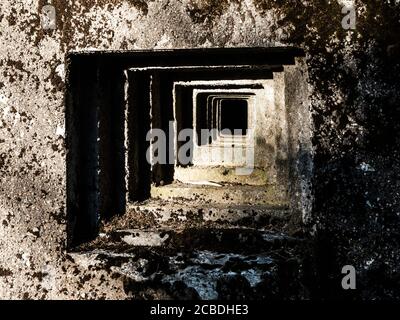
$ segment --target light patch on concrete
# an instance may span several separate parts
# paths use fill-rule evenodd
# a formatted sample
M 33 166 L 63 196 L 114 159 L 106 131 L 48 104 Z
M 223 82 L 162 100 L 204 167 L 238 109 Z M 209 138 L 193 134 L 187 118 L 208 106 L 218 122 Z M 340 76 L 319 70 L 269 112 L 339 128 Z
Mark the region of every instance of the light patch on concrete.
M 123 275 L 137 282 L 143 282 L 149 280 L 149 277 L 144 276 L 143 273 L 145 272 L 138 271 L 138 269 L 142 270 L 146 269 L 146 268 L 148 264 L 148 260 L 144 259 L 138 259 L 138 260 L 134 262 L 130 261 L 121 265 L 121 267 L 111 267 L 112 271 Z
M 65 66 L 64 64 L 60 64 L 56 67 L 55 71 L 60 78 L 64 81 L 65 79 Z
M 3 108 L 4 107 L 7 105 L 8 99 L 5 95 L 1 94 L 0 95 L 0 106 L 1 104 Z
M 156 49 L 167 48 L 173 48 L 173 46 L 171 40 L 169 36 L 165 34 L 163 34 L 161 38 L 157 43 L 155 46 Z
M 69 253 L 69 256 L 73 259 L 75 263 L 84 269 L 88 271 L 89 267 L 94 266 L 101 264 L 101 262 L 98 258 L 98 253 L 93 252 L 91 253 Z
M 264 273 L 264 272 L 254 269 L 251 269 L 243 271 L 240 274 L 244 277 L 245 277 L 248 282 L 249 282 L 251 287 L 253 287 L 262 282 L 262 276 Z
M 56 135 L 60 136 L 65 137 L 65 126 L 63 126 L 57 125 L 56 131 Z
M 216 280 L 221 276 L 221 272 L 219 269 L 215 270 L 210 270 L 205 273 L 205 270 L 197 266 L 188 267 L 180 271 L 174 275 L 165 277 L 163 280 L 164 283 L 168 283 L 172 284 L 176 281 L 180 281 L 184 282 L 186 286 L 195 289 L 201 299 L 206 300 L 214 300 L 218 298 L 217 287 Z
M 162 246 L 165 241 L 169 238 L 169 235 L 165 232 L 162 236 L 160 232 L 145 231 L 137 230 L 124 230 L 119 232 L 127 232 L 132 233 L 128 235 L 124 235 L 121 239 L 126 243 L 133 246 Z

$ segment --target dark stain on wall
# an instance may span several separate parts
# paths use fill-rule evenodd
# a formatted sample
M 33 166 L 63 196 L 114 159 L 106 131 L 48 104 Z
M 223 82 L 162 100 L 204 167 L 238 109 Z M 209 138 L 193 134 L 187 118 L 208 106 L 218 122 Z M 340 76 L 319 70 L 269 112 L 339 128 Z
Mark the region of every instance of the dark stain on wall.
M 206 0 L 202 1 L 194 0 L 190 0 L 186 7 L 186 10 L 191 19 L 195 23 L 200 23 L 211 22 L 215 19 L 219 17 L 228 7 L 232 3 L 240 3 L 240 1 L 234 0 Z
M 319 263 L 320 289 L 323 296 L 337 298 L 400 298 L 399 258 L 400 220 L 399 213 L 400 207 L 399 187 L 400 153 L 400 58 L 399 53 L 400 11 L 394 1 L 356 1 L 356 7 L 362 8 L 365 13 L 356 19 L 356 30 L 348 32 L 341 28 L 341 6 L 335 2 L 317 1 L 304 4 L 298 2 L 257 0 L 256 4 L 260 12 L 273 9 L 284 16 L 276 25 L 276 29 L 292 24 L 294 29 L 285 41 L 307 48 L 310 83 L 314 87 L 312 109 L 315 128 L 313 143 L 316 151 L 315 158 L 314 194 L 315 198 L 313 217 L 318 226 L 315 248 Z M 360 286 L 356 292 L 345 294 L 340 286 L 341 266 L 355 263 Z M 345 41 L 348 35 L 351 43 Z
M 0 265 L 0 277 L 5 277 L 12 276 L 13 274 L 13 272 L 11 270 L 3 268 Z

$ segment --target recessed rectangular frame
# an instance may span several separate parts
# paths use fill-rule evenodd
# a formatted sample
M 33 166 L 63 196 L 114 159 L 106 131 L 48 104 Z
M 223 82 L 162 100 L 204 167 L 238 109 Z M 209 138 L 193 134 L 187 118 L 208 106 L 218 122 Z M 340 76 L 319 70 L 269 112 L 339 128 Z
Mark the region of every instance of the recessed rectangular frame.
M 288 84 L 283 91 L 287 92 L 296 87 L 290 83 L 301 81 L 303 85 L 301 93 L 290 96 L 285 102 L 289 113 L 293 112 L 301 115 L 300 119 L 308 121 L 308 99 L 305 95 L 304 81 L 306 66 L 303 59 L 304 53 L 301 49 L 289 47 L 261 48 L 195 49 L 122 51 L 86 51 L 69 53 L 66 60 L 67 70 L 67 81 L 65 97 L 66 113 L 67 175 L 66 200 L 68 247 L 96 237 L 100 221 L 125 212 L 127 202 L 145 198 L 150 188 L 146 184 L 152 174 L 138 151 L 143 150 L 143 146 L 138 146 L 128 139 L 133 132 L 142 137 L 148 126 L 139 127 L 139 119 L 148 117 L 149 94 L 152 89 L 161 88 L 160 83 L 166 84 L 172 91 L 174 81 L 182 81 L 260 79 L 271 78 L 285 69 L 284 83 Z M 312 166 L 310 142 L 311 130 L 300 130 L 296 125 L 290 131 L 291 139 L 287 145 L 290 170 L 290 186 L 294 207 L 310 208 L 297 201 L 296 193 L 302 195 L 310 193 L 309 172 Z M 143 188 L 138 187 L 138 182 L 130 173 L 131 168 L 145 172 Z M 142 108 L 131 109 L 130 104 L 134 101 L 141 104 Z M 299 156 L 305 164 L 303 172 L 298 168 Z M 134 88 L 129 88 L 131 96 L 127 92 L 126 82 L 130 80 Z M 127 79 L 127 70 L 135 70 L 131 79 Z M 275 150 L 279 162 L 279 150 Z M 169 175 L 168 170 L 160 175 Z M 295 142 L 300 136 L 303 141 Z

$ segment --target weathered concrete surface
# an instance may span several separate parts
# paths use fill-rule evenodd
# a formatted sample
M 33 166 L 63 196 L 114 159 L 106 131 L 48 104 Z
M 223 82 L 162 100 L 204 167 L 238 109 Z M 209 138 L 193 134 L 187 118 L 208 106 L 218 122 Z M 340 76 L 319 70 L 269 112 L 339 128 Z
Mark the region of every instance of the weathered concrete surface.
M 192 229 L 147 231 L 140 230 L 122 230 L 110 233 L 80 248 L 80 252 L 68 254 L 78 264 L 93 269 L 109 270 L 110 273 L 125 277 L 124 288 L 128 298 L 141 299 L 241 299 L 254 299 L 258 300 L 268 298 L 282 299 L 309 298 L 310 294 L 308 279 L 311 275 L 309 247 L 300 239 L 277 233 L 246 228 L 231 229 L 191 228 Z M 158 236 L 163 241 L 137 245 L 134 249 L 130 244 L 131 239 L 153 239 Z
M 199 202 L 204 201 L 205 204 L 215 203 L 228 204 L 246 204 L 250 205 L 267 204 L 278 206 L 283 206 L 287 205 L 285 197 L 282 193 L 278 186 L 257 186 L 234 184 L 224 184 L 219 187 L 199 184 L 183 184 L 179 182 L 157 187 L 152 187 L 151 192 L 152 197 L 170 200 L 182 198 L 190 200 L 195 200 Z
M 291 216 L 291 210 L 285 206 L 284 207 L 267 205 L 214 203 L 199 201 L 193 201 L 183 198 L 173 200 L 151 199 L 140 204 L 133 204 L 128 206 L 128 210 L 123 217 L 116 218 L 122 223 L 130 223 L 137 226 L 145 226 L 150 224 L 154 226 L 173 225 L 182 225 L 198 222 L 198 224 L 204 224 L 208 222 L 220 222 L 223 224 L 233 224 L 237 223 L 246 224 L 245 221 L 253 225 L 265 226 L 265 220 L 282 220 L 283 225 L 289 221 Z
M 316 240 L 315 252 L 320 262 L 316 279 L 321 297 L 400 298 L 399 247 L 400 229 L 399 165 L 400 71 L 399 56 L 400 10 L 398 1 L 357 0 L 357 26 L 355 31 L 344 31 L 341 26 L 341 3 L 334 1 L 308 1 L 296 2 L 260 0 L 230 1 L 171 0 L 151 1 L 139 0 L 111 1 L 53 1 L 57 14 L 57 28 L 54 32 L 41 30 L 39 13 L 45 1 L 22 1 L 7 0 L 0 3 L 0 282 L 0 298 L 125 298 L 121 277 L 104 270 L 92 270 L 89 264 L 78 264 L 66 254 L 64 109 L 63 92 L 65 85 L 64 58 L 70 50 L 246 46 L 261 46 L 285 44 L 298 45 L 306 50 L 312 97 L 312 112 L 315 129 L 313 143 L 315 151 L 313 213 L 307 220 L 307 230 L 311 230 Z M 340 287 L 341 266 L 352 263 L 358 271 L 358 290 L 344 294 Z

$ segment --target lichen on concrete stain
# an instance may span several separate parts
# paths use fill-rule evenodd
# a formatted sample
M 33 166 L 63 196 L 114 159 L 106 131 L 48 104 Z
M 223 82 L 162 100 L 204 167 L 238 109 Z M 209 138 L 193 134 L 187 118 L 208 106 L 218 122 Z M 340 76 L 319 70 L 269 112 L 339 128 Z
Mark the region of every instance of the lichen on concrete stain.
M 11 270 L 0 267 L 0 277 L 8 277 L 13 275 L 13 272 Z
M 186 6 L 186 9 L 190 17 L 194 23 L 199 23 L 210 22 L 215 19 L 219 17 L 229 5 L 229 4 L 233 3 L 237 4 L 241 2 L 234 0 L 224 0 L 220 1 L 216 0 L 190 0 Z
M 65 81 L 59 68 L 69 51 L 87 49 L 116 50 L 120 49 L 201 47 L 258 46 L 289 44 L 306 49 L 312 99 L 315 156 L 313 185 L 318 186 L 314 191 L 313 213 L 310 229 L 315 230 L 314 254 L 319 272 L 313 275 L 319 285 L 316 296 L 337 297 L 344 293 L 330 289 L 340 282 L 337 271 L 350 260 L 359 271 L 356 298 L 390 299 L 399 298 L 399 233 L 400 205 L 398 173 L 400 169 L 399 139 L 400 125 L 400 65 L 399 58 L 400 10 L 398 1 L 356 0 L 357 14 L 356 31 L 346 31 L 341 28 L 341 7 L 337 1 L 290 1 L 248 0 L 244 1 L 184 0 L 147 1 L 143 0 L 69 2 L 58 0 L 52 1 L 57 13 L 56 29 L 46 31 L 41 28 L 41 7 L 49 2 L 41 0 L 25 2 L 11 0 L 0 3 L 0 251 L 0 298 L 36 299 L 69 298 L 81 299 L 138 297 L 137 287 L 102 263 L 91 268 L 89 263 L 83 265 L 66 254 L 65 171 L 66 150 L 63 138 L 57 128 L 64 122 L 64 97 Z M 259 278 L 250 271 L 201 293 L 205 297 L 216 291 L 230 293 L 229 284 L 242 288 L 245 293 Z M 184 296 L 198 297 L 183 275 L 173 283 L 171 291 Z M 171 297 L 170 291 L 152 288 L 141 296 L 154 292 L 154 296 Z M 374 170 L 361 170 L 365 163 Z

